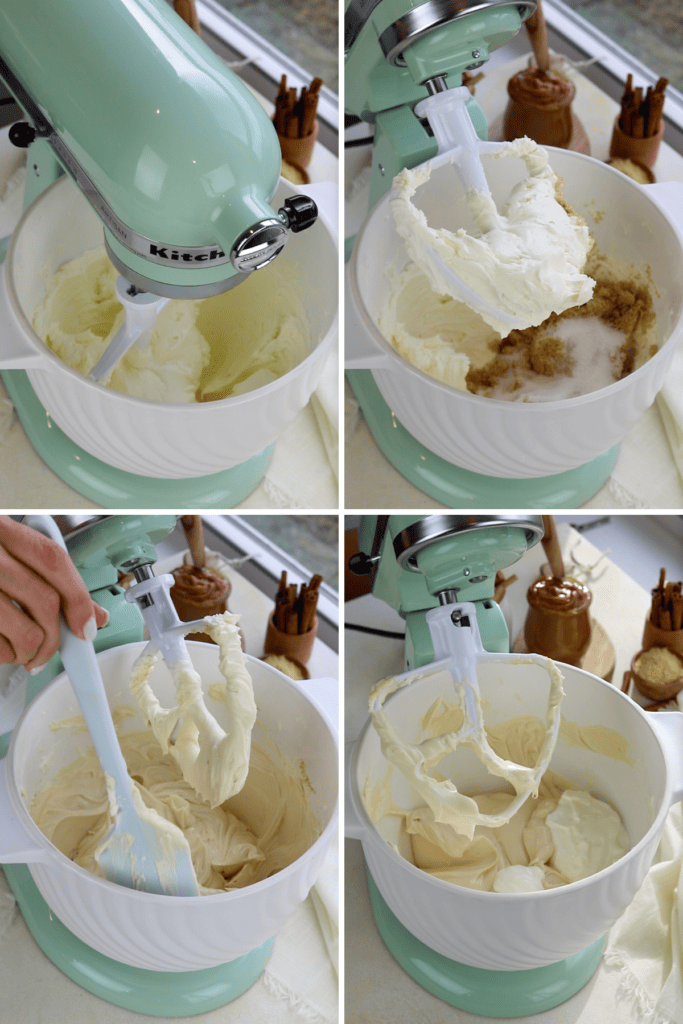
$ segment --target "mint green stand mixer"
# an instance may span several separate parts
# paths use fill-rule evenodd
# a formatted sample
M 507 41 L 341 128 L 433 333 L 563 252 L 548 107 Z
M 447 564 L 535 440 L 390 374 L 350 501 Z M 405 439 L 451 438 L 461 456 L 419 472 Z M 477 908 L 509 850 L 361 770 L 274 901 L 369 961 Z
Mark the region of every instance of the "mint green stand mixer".
M 426 0 L 414 4 L 405 0 L 347 0 L 345 24 L 345 110 L 375 126 L 370 192 L 370 209 L 390 189 L 394 176 L 404 168 L 412 168 L 436 156 L 438 146 L 430 125 L 417 108 L 420 103 L 461 86 L 463 72 L 482 67 L 492 52 L 514 38 L 524 21 L 535 9 L 535 3 L 504 0 Z M 619 452 L 617 446 L 585 465 L 552 476 L 523 479 L 489 477 L 449 463 L 413 437 L 387 405 L 369 369 L 348 368 L 347 376 L 373 437 L 391 464 L 416 487 L 451 508 L 578 507 L 595 494 L 609 477 Z M 466 107 L 477 135 L 486 141 L 488 132 L 487 120 L 475 100 L 469 97 Z M 347 288 L 347 333 L 354 330 L 355 314 L 349 301 Z M 348 239 L 346 254 L 350 254 L 354 239 Z
M 246 991 L 262 973 L 272 950 L 272 939 L 245 955 L 224 965 L 190 972 L 158 972 L 136 968 L 108 958 L 81 941 L 58 920 L 42 897 L 25 864 L 5 864 L 3 868 L 26 923 L 38 945 L 53 963 L 77 984 L 103 999 L 128 1010 L 160 1017 L 189 1016 L 207 1012 L 228 1003 Z M 117 584 L 118 570 L 134 574 L 138 580 L 150 579 L 157 556 L 155 548 L 175 527 L 176 517 L 171 515 L 121 516 L 98 517 L 66 535 L 67 549 L 94 599 L 111 615 L 107 626 L 99 630 L 94 644 L 96 652 L 143 640 L 143 617 L 137 604 L 126 601 L 125 591 Z M 57 653 L 39 675 L 27 677 L 26 705 L 63 669 Z M 11 734 L 0 736 L 0 757 L 5 757 Z
M 0 4 L 0 77 L 28 117 L 11 128 L 11 141 L 28 149 L 25 209 L 65 171 L 76 183 L 102 221 L 105 247 L 132 298 L 143 291 L 168 298 L 206 298 L 234 287 L 279 256 L 289 236 L 315 223 L 318 208 L 308 196 L 291 196 L 277 212 L 269 205 L 278 184 L 281 158 L 276 132 L 262 107 L 245 86 L 163 0 L 106 1 L 91 5 L 29 0 L 19 5 L 3 0 Z M 11 369 L 1 375 L 34 448 L 59 476 L 86 496 L 108 507 L 213 507 L 237 505 L 265 474 L 272 452 L 271 447 L 238 466 L 204 477 L 155 481 L 112 467 L 84 451 L 47 418 L 23 371 Z
M 452 629 L 457 632 L 462 623 L 462 604 L 474 609 L 484 651 L 503 654 L 509 651 L 509 634 L 501 609 L 493 598 L 496 572 L 512 565 L 544 536 L 542 516 L 499 515 L 434 515 L 423 517 L 412 515 L 363 516 L 359 530 L 359 552 L 349 563 L 353 573 L 370 576 L 373 594 L 396 609 L 406 622 L 405 670 L 415 670 L 439 660 L 427 615 L 434 609 L 452 609 Z M 488 970 L 456 962 L 435 951 L 413 935 L 398 919 L 383 898 L 372 876 L 368 873 L 372 911 L 382 939 L 397 962 L 417 983 L 446 1003 L 480 1016 L 510 1018 L 535 1014 L 563 1003 L 585 985 L 597 968 L 606 945 L 607 935 L 568 960 L 523 971 Z

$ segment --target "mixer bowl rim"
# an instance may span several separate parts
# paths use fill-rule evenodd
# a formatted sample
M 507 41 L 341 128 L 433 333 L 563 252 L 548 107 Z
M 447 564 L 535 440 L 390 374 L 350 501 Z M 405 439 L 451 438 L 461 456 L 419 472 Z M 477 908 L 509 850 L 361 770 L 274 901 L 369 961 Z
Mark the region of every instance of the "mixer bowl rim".
M 375 346 L 381 347 L 398 366 L 420 381 L 434 386 L 446 396 L 458 396 L 460 400 L 485 408 L 494 402 L 498 408 L 505 407 L 510 410 L 509 415 L 542 415 L 543 411 L 553 411 L 560 408 L 577 408 L 609 393 L 610 397 L 623 390 L 645 369 L 662 361 L 672 347 L 677 346 L 683 335 L 683 307 L 666 340 L 649 359 L 625 377 L 597 390 L 570 398 L 531 402 L 512 402 L 471 393 L 440 381 L 415 366 L 395 349 L 378 328 L 365 304 L 360 291 L 358 267 L 360 249 L 366 233 L 371 230 L 373 217 L 380 214 L 390 201 L 393 190 L 388 190 L 368 212 L 357 234 L 349 262 L 349 286 L 356 313 L 369 333 Z M 607 164 L 592 157 L 569 150 L 546 146 L 545 149 L 579 161 L 589 161 L 628 183 L 626 187 L 644 190 L 647 186 L 641 186 Z M 671 223 L 667 223 L 678 243 L 683 263 L 683 237 Z M 656 201 L 646 195 L 647 200 L 665 220 L 664 214 Z M 392 372 L 395 367 L 370 367 L 373 373 L 386 369 Z M 409 261 L 407 254 L 403 269 Z
M 68 175 L 62 175 L 42 192 L 23 212 L 12 233 L 5 261 L 5 270 L 8 299 L 13 313 L 22 328 L 41 355 L 82 385 L 116 398 L 135 407 L 160 407 L 171 412 L 205 407 L 216 408 L 245 405 L 258 394 L 266 397 L 280 388 L 286 382 L 319 356 L 321 346 L 330 347 L 339 330 L 339 310 L 338 303 L 328 329 L 313 346 L 305 358 L 289 371 L 268 384 L 245 393 L 209 402 L 162 402 L 130 395 L 108 387 L 82 374 L 65 362 L 48 347 L 36 333 L 19 300 L 14 281 L 14 253 L 22 229 L 31 212 L 44 196 L 57 187 L 64 187 L 64 182 L 72 183 Z M 334 232 L 325 218 L 321 218 L 325 224 L 325 228 L 338 253 L 338 243 Z M 26 372 L 47 372 L 47 367 L 36 365 L 26 366 Z M 291 186 L 286 179 L 281 179 Z
M 181 898 L 183 906 L 194 904 L 200 906 L 230 900 L 234 902 L 250 893 L 257 894 L 277 885 L 279 881 L 298 872 L 300 862 L 322 847 L 328 845 L 338 827 L 339 807 L 339 785 L 329 821 L 311 846 L 296 860 L 267 878 L 247 886 L 223 892 L 197 896 L 182 897 L 147 892 L 122 886 L 96 875 L 72 861 L 47 839 L 33 819 L 17 785 L 13 769 L 15 749 L 20 731 L 30 712 L 37 714 L 43 697 L 57 684 L 68 683 L 67 673 L 63 671 L 46 685 L 24 710 L 14 730 L 5 760 L 7 787 L 11 803 L 23 829 L 33 842 L 40 846 L 51 859 L 28 863 L 28 867 L 47 867 L 51 870 L 65 869 L 80 879 L 110 892 L 114 891 L 128 898 L 144 901 L 163 901 L 175 903 Z M 339 746 L 336 731 L 324 709 L 293 680 L 258 658 L 247 654 L 246 661 L 266 666 L 266 676 L 275 673 L 277 678 L 302 696 L 311 704 L 323 723 L 337 755 L 333 761 L 334 769 L 338 776 L 338 758 Z M 98 659 L 127 648 L 135 648 L 142 652 L 147 645 L 147 640 L 110 648 L 97 654 Z M 199 641 L 187 641 L 188 647 L 204 649 L 208 646 Z M 52 857 L 57 857 L 57 864 L 52 863 Z
M 395 851 L 382 836 L 366 809 L 358 779 L 358 763 L 365 738 L 373 728 L 371 718 L 368 718 L 353 746 L 349 767 L 349 777 L 351 796 L 357 814 L 362 821 L 366 835 L 360 840 L 363 844 L 367 839 L 396 865 L 400 867 L 422 883 L 433 886 L 445 893 L 466 894 L 473 899 L 486 901 L 506 899 L 513 901 L 532 898 L 548 900 L 590 885 L 616 871 L 628 860 L 634 860 L 651 840 L 653 836 L 660 833 L 670 809 L 673 785 L 670 774 L 667 770 L 661 804 L 645 835 L 620 858 L 605 868 L 584 878 L 551 889 L 522 893 L 501 893 L 478 890 L 455 884 L 433 876 L 422 870 Z M 600 684 L 620 699 L 626 701 L 643 719 L 660 750 L 665 766 L 667 758 L 662 744 L 645 711 L 629 697 L 613 685 L 589 672 L 572 666 L 561 666 Z M 405 691 L 397 691 L 386 698 L 386 705 L 401 695 Z

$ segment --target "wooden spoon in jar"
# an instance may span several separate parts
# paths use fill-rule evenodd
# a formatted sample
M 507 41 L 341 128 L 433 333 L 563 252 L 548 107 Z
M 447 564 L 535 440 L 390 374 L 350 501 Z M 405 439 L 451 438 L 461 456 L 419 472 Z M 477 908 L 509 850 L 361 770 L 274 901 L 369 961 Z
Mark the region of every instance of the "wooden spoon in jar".
M 175 11 L 190 27 L 195 33 L 201 37 L 201 31 L 200 24 L 196 8 L 195 0 L 173 0 L 173 6 Z
M 565 570 L 560 548 L 554 517 L 549 515 L 543 515 L 542 518 L 545 530 L 542 542 L 543 547 L 550 566 L 553 578 L 563 579 L 565 576 Z
M 542 71 L 548 71 L 550 67 L 550 59 L 547 35 L 547 30 L 541 0 L 537 0 L 536 11 L 524 22 L 534 53 L 538 69 Z
M 195 515 L 188 515 L 180 517 L 185 532 L 192 559 L 193 565 L 201 569 L 205 568 L 206 564 L 206 557 L 201 516 Z

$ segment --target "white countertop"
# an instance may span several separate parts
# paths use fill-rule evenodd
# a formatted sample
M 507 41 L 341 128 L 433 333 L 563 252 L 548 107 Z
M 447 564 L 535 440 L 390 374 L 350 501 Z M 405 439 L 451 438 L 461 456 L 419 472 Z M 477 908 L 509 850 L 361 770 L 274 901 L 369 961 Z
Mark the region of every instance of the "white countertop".
M 360 841 L 345 840 L 345 1024 L 368 1024 L 384 1020 L 397 1024 L 413 1024 L 417 1021 L 432 1024 L 481 1024 L 482 1018 L 448 1006 L 422 988 L 399 967 L 380 938 L 370 908 L 366 871 Z M 566 524 L 557 526 L 566 565 L 596 566 L 586 581 L 593 592 L 592 613 L 613 642 L 617 656 L 612 682 L 620 687 L 623 673 L 640 646 L 644 621 L 650 607 L 650 592 L 635 583 L 608 558 L 601 558 L 602 552 Z M 403 641 L 359 633 L 347 629 L 345 646 L 346 754 L 366 720 L 369 688 L 376 680 L 403 670 Z M 610 1024 L 617 1019 L 614 1007 L 618 1005 L 618 1020 L 624 1024 L 642 1024 L 625 1000 L 617 1000 L 618 974 L 601 964 L 587 985 L 571 999 L 557 1008 L 521 1020 L 544 1024 Z M 546 558 L 539 544 L 503 573 L 506 577 L 516 574 L 519 580 L 509 588 L 502 606 L 513 638 L 521 631 L 526 613 L 526 591 Z M 369 594 L 346 604 L 346 621 L 388 630 L 404 632 L 404 621 L 388 606 Z
M 683 484 L 673 459 L 657 408 L 653 405 L 622 441 L 618 460 L 612 477 L 594 497 L 585 503 L 584 508 L 656 507 L 683 508 Z M 345 410 L 345 507 L 350 509 L 399 508 L 437 509 L 445 507 L 404 479 L 385 457 L 374 441 L 350 388 L 347 383 Z M 572 108 L 586 130 L 591 146 L 591 156 L 601 161 L 608 158 L 613 123 L 620 106 L 577 71 L 572 76 L 576 84 L 576 96 Z M 527 64 L 528 54 L 501 64 L 504 47 L 493 56 L 497 58 L 483 67 L 484 77 L 476 86 L 476 98 L 491 126 L 502 114 L 507 101 L 506 85 L 509 78 Z M 359 189 L 353 194 L 353 182 L 371 160 L 371 147 L 349 149 L 345 158 L 347 219 L 346 236 L 355 234 L 362 220 L 367 199 L 367 189 Z M 654 171 L 657 181 L 683 181 L 683 157 L 663 142 Z M 657 488 L 644 484 L 653 465 L 657 466 Z M 639 494 L 644 490 L 651 496 L 645 502 L 634 500 L 632 493 Z M 660 493 L 668 496 L 662 501 Z
M 323 1024 L 332 1024 L 337 1018 L 338 987 L 337 976 L 327 952 L 313 901 L 310 894 L 276 937 L 273 952 L 263 974 L 248 991 L 228 1005 L 205 1014 L 173 1019 L 201 1024 L 264 1024 L 299 1024 L 303 1018 Z M 169 1018 L 151 1018 L 104 1002 L 63 975 L 39 949 L 14 903 L 7 881 L 0 870 L 0 1024 L 36 1023 L 49 1020 L 53 1024 L 130 1024 L 155 1019 L 170 1024 Z M 230 610 L 239 614 L 247 655 L 262 656 L 266 622 L 274 603 L 234 569 L 229 570 L 232 589 L 229 599 Z M 317 638 L 308 667 L 312 678 L 301 686 L 325 711 L 333 723 L 338 724 L 338 656 Z M 160 545 L 156 573 L 166 572 L 182 563 L 183 551 L 171 555 Z M 335 840 L 323 870 L 333 871 L 338 851 Z

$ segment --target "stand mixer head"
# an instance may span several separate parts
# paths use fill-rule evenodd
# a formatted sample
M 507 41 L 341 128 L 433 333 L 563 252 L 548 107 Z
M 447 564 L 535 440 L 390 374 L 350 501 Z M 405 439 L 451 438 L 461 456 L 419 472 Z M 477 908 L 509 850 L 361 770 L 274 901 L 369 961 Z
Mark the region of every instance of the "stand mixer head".
M 0 75 L 32 123 L 15 125 L 14 141 L 29 148 L 26 206 L 65 170 L 72 177 L 103 221 L 107 254 L 121 274 L 140 289 L 173 298 L 202 298 L 223 292 L 273 260 L 285 245 L 290 231 L 299 231 L 316 221 L 317 209 L 308 197 L 294 196 L 276 213 L 269 204 L 278 183 L 281 159 L 277 135 L 264 110 L 239 80 L 162 0 L 134 0 L 76 7 L 64 2 L 46 5 L 30 0 L 21 6 L 0 3 Z
M 371 576 L 373 594 L 396 609 L 406 621 L 405 666 L 407 670 L 419 668 L 436 660 L 434 644 L 426 624 L 426 614 L 430 609 L 459 602 L 475 602 L 477 625 L 484 649 L 490 652 L 508 653 L 509 647 L 508 630 L 499 607 L 493 600 L 496 573 L 518 561 L 526 550 L 542 538 L 544 531 L 542 516 L 490 515 L 435 515 L 420 517 L 412 515 L 363 516 L 359 532 L 360 552 L 350 563 L 353 573 Z
M 460 86 L 463 72 L 482 67 L 491 53 L 516 35 L 523 21 L 535 11 L 534 0 L 428 0 L 414 5 L 402 0 L 348 0 L 345 19 L 346 105 L 348 111 L 375 125 L 375 136 L 370 201 L 371 207 L 388 190 L 395 175 L 404 167 L 410 168 L 433 157 L 437 151 L 437 141 L 430 126 L 415 108 L 420 101 Z M 486 120 L 476 102 L 469 98 L 467 108 L 477 134 L 482 140 L 487 138 Z

